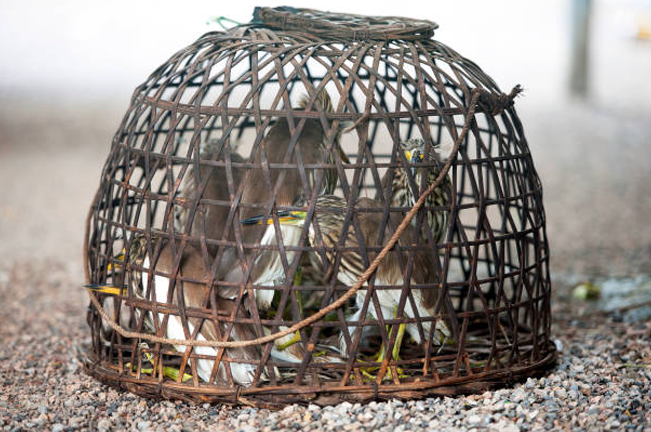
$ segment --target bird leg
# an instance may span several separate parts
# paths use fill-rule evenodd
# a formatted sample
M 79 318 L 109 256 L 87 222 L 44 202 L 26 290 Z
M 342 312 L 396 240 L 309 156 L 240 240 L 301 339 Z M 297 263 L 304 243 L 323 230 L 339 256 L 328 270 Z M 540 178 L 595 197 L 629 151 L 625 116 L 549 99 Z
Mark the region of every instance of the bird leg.
M 169 378 L 175 381 L 177 381 L 181 370 L 173 367 L 165 366 L 162 369 L 164 376 Z M 148 352 L 143 352 L 144 359 L 154 365 L 154 359 L 152 354 Z M 154 368 L 145 368 L 141 367 L 139 372 L 150 375 L 154 376 L 153 375 Z M 185 382 L 192 378 L 192 375 L 185 373 L 183 375 L 182 382 Z M 133 368 L 130 362 L 125 365 L 129 370 L 133 371 L 134 367 Z M 147 348 L 149 347 L 142 343 L 141 347 Z
M 406 324 L 399 324 L 395 342 L 394 343 L 391 353 L 392 359 L 395 361 L 400 361 L 400 350 L 406 329 Z M 372 366 L 374 367 L 360 368 L 361 373 L 367 378 L 372 380 L 376 380 L 377 376 L 372 374 L 371 371 L 379 370 L 382 366 Z M 381 364 L 385 361 L 385 352 L 386 350 L 383 341 L 378 352 L 370 359 Z M 393 379 L 392 370 L 389 368 L 383 379 L 391 380 Z M 397 366 L 398 377 L 403 378 L 407 376 L 403 374 L 403 369 Z M 393 326 L 386 326 L 388 336 L 392 333 Z M 397 312 L 396 310 L 393 317 L 396 318 Z
M 276 343 L 276 350 L 283 351 L 290 346 L 301 341 L 301 336 L 299 331 L 297 330 L 292 337 L 288 340 L 280 343 Z M 294 277 L 293 284 L 294 286 L 298 285 L 300 286 L 302 282 L 302 270 L 300 266 L 296 272 Z M 302 315 L 303 312 L 303 306 L 302 295 L 301 291 L 296 291 L 295 295 L 296 294 L 298 305 L 299 310 Z
M 394 361 L 400 361 L 401 359 L 399 354 L 401 345 L 403 340 L 406 328 L 406 324 L 400 324 L 398 327 L 398 331 L 391 355 Z M 372 374 L 371 372 L 381 369 L 381 366 L 372 366 L 374 367 L 360 368 L 361 374 L 370 380 L 377 380 L 377 375 Z M 385 360 L 385 348 L 384 343 L 382 343 L 379 351 L 371 359 L 376 362 L 382 364 Z M 392 380 L 393 376 L 391 369 L 389 367 L 383 379 Z M 397 367 L 398 377 L 403 378 L 408 377 L 403 372 L 403 368 Z M 388 333 L 390 334 L 392 326 L 386 326 L 389 328 Z
M 280 351 L 284 351 L 286 349 L 290 346 L 301 341 L 301 336 L 299 331 L 297 330 L 291 338 L 285 342 L 280 343 L 276 344 L 276 348 Z
M 401 359 L 400 358 L 399 353 L 406 329 L 406 324 L 399 324 L 398 331 L 396 337 L 396 338 L 392 352 L 393 359 L 397 361 Z M 382 354 L 384 353 L 383 351 Z
M 293 282 L 293 285 L 298 285 L 299 287 L 302 283 L 302 267 L 299 266 L 295 274 Z

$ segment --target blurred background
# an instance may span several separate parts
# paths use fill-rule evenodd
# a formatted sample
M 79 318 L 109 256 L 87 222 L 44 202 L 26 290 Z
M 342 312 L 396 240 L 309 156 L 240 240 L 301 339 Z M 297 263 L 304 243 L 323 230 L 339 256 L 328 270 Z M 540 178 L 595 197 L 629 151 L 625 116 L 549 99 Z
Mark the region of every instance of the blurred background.
M 374 3 L 331 0 L 325 5 L 312 2 L 311 7 L 350 13 L 405 16 L 430 19 L 440 25 L 435 37 L 480 65 L 506 92 L 519 83 L 526 91 L 515 103 L 544 186 L 554 279 L 576 281 L 601 277 L 628 277 L 651 274 L 651 0 L 550 0 L 543 2 L 461 0 L 424 2 Z M 133 89 L 167 58 L 208 31 L 221 29 L 210 18 L 221 15 L 243 23 L 250 19 L 254 6 L 277 6 L 276 2 L 241 0 L 235 3 L 199 0 L 188 3 L 165 0 L 136 2 L 124 0 L 101 3 L 73 0 L 53 2 L 30 0 L 0 2 L 0 252 L 5 270 L 18 262 L 46 261 L 83 280 L 81 254 L 84 218 L 95 191 L 113 134 L 127 108 Z M 282 1 L 290 5 L 308 7 L 297 2 Z

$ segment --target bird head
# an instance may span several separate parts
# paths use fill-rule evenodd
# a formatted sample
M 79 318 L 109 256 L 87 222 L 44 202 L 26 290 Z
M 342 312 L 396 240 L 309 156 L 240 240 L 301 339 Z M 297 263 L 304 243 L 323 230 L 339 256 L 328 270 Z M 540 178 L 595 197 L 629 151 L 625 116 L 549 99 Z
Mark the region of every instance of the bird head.
M 416 164 L 422 162 L 424 158 L 425 148 L 425 144 L 424 140 L 412 138 L 406 141 L 401 141 L 400 144 L 405 156 L 406 160 L 411 164 Z M 412 166 L 412 174 L 415 175 L 418 167 Z
M 315 205 L 315 211 L 314 215 L 322 229 L 333 216 L 342 216 L 347 206 L 347 201 L 340 197 L 332 195 L 321 195 L 317 197 Z M 302 192 L 292 201 L 292 206 L 301 210 L 283 210 L 276 213 L 278 220 L 281 225 L 290 225 L 302 227 L 306 224 L 307 210 L 303 210 L 309 208 L 308 199 Z M 242 220 L 242 225 L 273 225 L 273 218 L 266 215 L 258 215 Z

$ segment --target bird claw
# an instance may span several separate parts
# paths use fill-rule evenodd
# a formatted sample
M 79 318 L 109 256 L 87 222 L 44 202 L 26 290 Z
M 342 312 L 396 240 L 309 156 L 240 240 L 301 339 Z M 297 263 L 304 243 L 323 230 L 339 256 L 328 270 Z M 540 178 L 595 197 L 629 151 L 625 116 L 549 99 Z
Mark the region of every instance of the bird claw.
M 363 367 L 358 369 L 362 375 L 364 382 L 377 381 L 378 375 L 371 372 L 377 371 L 382 368 L 378 366 L 372 366 L 370 367 Z M 384 380 L 393 381 L 393 373 L 391 368 L 387 368 L 387 370 L 382 379 Z M 409 376 L 404 373 L 404 370 L 400 367 L 396 367 L 397 374 L 398 378 L 406 378 Z
M 180 372 L 181 371 L 177 368 L 167 366 L 163 366 L 162 370 L 164 376 L 173 380 L 177 382 Z M 154 358 L 152 354 L 143 350 L 143 360 L 144 360 L 154 365 Z M 146 368 L 140 367 L 140 373 L 148 374 L 149 375 L 153 375 L 154 370 L 152 366 L 152 368 Z M 182 379 L 182 383 L 192 379 L 192 375 L 184 373 Z M 130 362 L 125 365 L 130 371 L 135 372 L 135 366 L 132 366 Z M 143 341 L 139 346 L 141 350 L 142 349 L 149 349 L 148 345 Z
M 399 324 L 398 331 L 391 354 L 394 361 L 400 361 L 400 357 L 399 353 L 406 328 L 406 324 Z M 367 380 L 377 380 L 377 375 L 372 375 L 372 371 L 380 370 L 381 366 L 368 367 L 360 368 L 360 371 Z M 379 351 L 370 359 L 381 364 L 385 361 L 384 353 L 385 351 L 384 344 L 382 344 Z M 391 368 L 388 368 L 382 380 L 393 380 L 393 373 Z M 398 378 L 405 378 L 409 376 L 404 374 L 404 370 L 400 367 L 396 367 L 396 370 Z
M 177 381 L 180 373 L 179 369 L 172 367 L 163 367 L 163 375 L 168 378 L 173 379 L 171 380 Z M 149 375 L 153 375 L 153 368 L 144 368 L 140 367 L 140 372 Z M 185 373 L 183 374 L 182 383 L 192 379 L 192 375 Z M 136 369 L 131 367 L 131 363 L 127 363 L 126 367 L 133 371 Z

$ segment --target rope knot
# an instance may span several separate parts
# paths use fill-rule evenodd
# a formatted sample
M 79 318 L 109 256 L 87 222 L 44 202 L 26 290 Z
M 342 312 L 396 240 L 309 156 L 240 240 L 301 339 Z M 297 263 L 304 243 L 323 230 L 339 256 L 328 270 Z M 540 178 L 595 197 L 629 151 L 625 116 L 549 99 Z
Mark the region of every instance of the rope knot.
M 509 94 L 500 93 L 500 94 L 491 92 L 483 89 L 479 90 L 479 94 L 478 105 L 484 112 L 496 116 L 505 110 L 513 106 L 515 97 L 516 97 L 522 92 L 522 88 L 518 83 Z

